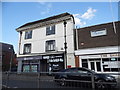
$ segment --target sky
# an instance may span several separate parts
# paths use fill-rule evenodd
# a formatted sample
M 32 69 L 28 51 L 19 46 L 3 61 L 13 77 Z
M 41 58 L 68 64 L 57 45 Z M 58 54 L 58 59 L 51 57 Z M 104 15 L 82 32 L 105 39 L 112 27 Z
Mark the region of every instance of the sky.
M 20 26 L 25 24 L 26 23 L 31 22 L 42 19 L 52 16 L 67 12 L 73 15 L 75 19 L 76 26 L 79 28 L 95 25 L 99 24 L 106 23 L 114 21 L 118 21 L 118 2 L 2 2 L 2 38 L 1 42 L 11 44 L 13 45 L 16 53 L 18 52 L 18 33 L 16 30 L 16 28 L 20 27 Z

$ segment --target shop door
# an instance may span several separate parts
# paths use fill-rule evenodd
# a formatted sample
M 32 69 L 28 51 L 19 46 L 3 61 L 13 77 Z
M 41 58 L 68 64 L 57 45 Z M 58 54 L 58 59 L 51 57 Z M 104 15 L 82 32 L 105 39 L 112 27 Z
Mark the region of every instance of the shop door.
M 40 63 L 40 71 L 43 72 L 47 72 L 47 60 L 41 60 Z
M 101 72 L 101 62 L 99 61 L 90 61 L 90 69 L 97 72 Z

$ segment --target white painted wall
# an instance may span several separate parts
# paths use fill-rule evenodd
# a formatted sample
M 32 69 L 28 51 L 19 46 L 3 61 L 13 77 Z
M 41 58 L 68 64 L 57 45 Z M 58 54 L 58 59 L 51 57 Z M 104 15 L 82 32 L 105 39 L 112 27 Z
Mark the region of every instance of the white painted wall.
M 46 36 L 46 26 L 37 28 L 33 30 L 32 35 L 32 39 L 24 39 L 25 35 L 25 31 L 23 31 L 22 35 L 21 44 L 20 53 L 23 54 L 24 46 L 24 44 L 29 43 L 31 43 L 32 44 L 31 53 L 45 53 L 45 44 L 47 40 L 55 40 L 56 42 L 56 49 L 59 51 L 65 51 L 60 49 L 63 48 L 64 50 L 64 26 L 63 22 L 59 22 L 61 23 L 56 23 L 55 26 L 55 33 L 54 35 L 50 35 Z M 69 64 L 73 66 L 75 65 L 74 62 L 74 44 L 73 29 L 74 27 L 73 20 L 67 20 L 66 30 L 68 31 L 66 31 L 67 37 L 67 45 L 68 49 L 67 47 L 68 59 L 69 57 L 68 61 L 68 65 Z M 18 57 L 21 56 L 25 56 L 23 55 L 18 55 Z

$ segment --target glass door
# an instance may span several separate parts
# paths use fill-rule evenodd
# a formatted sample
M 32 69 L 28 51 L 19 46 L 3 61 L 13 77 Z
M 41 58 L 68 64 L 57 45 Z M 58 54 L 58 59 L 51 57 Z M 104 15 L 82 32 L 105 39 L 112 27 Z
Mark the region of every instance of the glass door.
M 101 62 L 99 61 L 90 61 L 90 62 L 89 66 L 90 64 L 89 68 L 94 71 L 99 72 L 101 72 Z
M 95 62 L 90 62 L 90 69 L 94 71 L 95 71 Z

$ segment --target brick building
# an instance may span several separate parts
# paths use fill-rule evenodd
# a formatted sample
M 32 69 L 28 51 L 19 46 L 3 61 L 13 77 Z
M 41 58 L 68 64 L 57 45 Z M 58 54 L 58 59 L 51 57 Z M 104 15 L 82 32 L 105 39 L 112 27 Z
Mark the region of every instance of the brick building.
M 120 47 L 119 40 L 119 31 L 120 33 L 119 27 L 120 21 L 116 21 L 118 22 L 114 22 L 116 27 L 114 29 L 113 24 L 112 22 L 103 24 L 96 25 L 82 28 L 77 29 L 77 46 L 77 50 L 75 52 L 76 59 L 76 63 L 77 67 L 84 67 L 88 68 L 97 72 L 119 72 L 120 70 L 120 56 L 119 45 Z
M 10 61 L 11 63 L 11 69 L 14 68 L 16 68 L 17 64 L 16 55 L 14 51 L 13 45 L 8 44 L 4 43 L 0 43 L 0 54 L 2 65 L 2 71 L 9 71 L 10 67 Z

